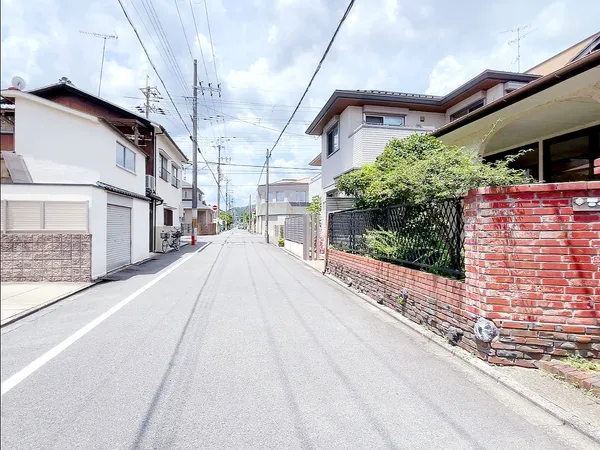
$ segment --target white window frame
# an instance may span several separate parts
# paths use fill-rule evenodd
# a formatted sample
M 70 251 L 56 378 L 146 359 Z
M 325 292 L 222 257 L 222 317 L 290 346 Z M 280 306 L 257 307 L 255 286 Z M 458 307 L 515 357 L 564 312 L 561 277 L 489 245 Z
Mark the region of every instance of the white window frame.
M 406 116 L 401 114 L 395 115 L 391 114 L 364 113 L 364 123 L 371 126 L 395 127 L 402 127 L 406 126 Z M 371 123 L 367 122 L 367 117 L 382 118 L 382 124 Z M 386 119 L 401 119 L 403 124 L 394 124 L 386 123 Z
M 335 153 L 340 150 L 340 137 L 339 122 L 338 122 L 326 131 L 326 152 L 328 158 Z M 335 131 L 337 135 L 337 147 L 335 141 L 335 137 L 332 137 L 331 147 L 330 144 L 330 134 L 334 133 Z
M 135 168 L 136 170 L 136 153 L 124 145 L 117 141 L 116 144 L 116 151 L 115 155 L 116 159 L 116 165 L 121 168 L 135 175 L 136 173 Z M 127 154 L 129 153 L 133 155 L 133 168 L 127 167 Z M 116 154 L 121 151 L 122 153 L 123 161 L 123 165 L 120 164 Z
M 171 185 L 177 188 L 179 188 L 180 185 L 179 180 L 179 173 L 180 169 L 176 164 L 172 163 L 171 166 Z

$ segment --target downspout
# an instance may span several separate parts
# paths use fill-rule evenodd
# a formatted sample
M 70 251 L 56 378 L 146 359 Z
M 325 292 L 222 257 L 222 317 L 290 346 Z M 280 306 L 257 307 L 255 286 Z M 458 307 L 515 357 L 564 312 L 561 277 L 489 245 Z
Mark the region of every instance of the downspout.
M 152 127 L 153 135 L 153 148 L 152 150 L 153 154 L 153 158 L 152 172 L 155 182 L 156 187 L 156 164 L 157 160 L 156 158 L 157 136 L 154 126 Z M 156 200 L 153 199 L 152 206 L 153 211 L 152 218 L 153 222 L 152 233 L 152 252 L 156 247 L 156 232 L 155 234 L 156 226 Z

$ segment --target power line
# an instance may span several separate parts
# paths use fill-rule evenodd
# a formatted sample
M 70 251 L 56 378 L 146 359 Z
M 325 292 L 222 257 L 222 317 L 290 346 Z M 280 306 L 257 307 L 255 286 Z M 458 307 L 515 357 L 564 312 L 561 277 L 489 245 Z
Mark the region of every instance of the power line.
M 160 75 L 147 50 L 137 30 L 125 8 L 122 0 L 118 0 L 123 12 L 134 32 L 147 57 L 149 62 L 160 81 L 176 111 L 186 130 L 190 133 L 190 131 L 173 100 L 173 99 L 164 81 Z
M 271 168 L 297 170 L 319 171 L 321 169 L 311 168 L 293 166 L 291 167 L 283 166 L 271 166 Z M 229 166 L 242 167 L 250 167 L 259 168 L 263 166 L 259 165 L 246 164 L 226 163 L 221 163 L 221 165 Z M 219 164 L 216 162 L 212 161 L 208 161 L 205 163 L 210 164 Z
M 191 49 L 191 47 L 189 43 L 185 29 L 180 12 L 178 5 L 178 1 L 177 0 L 173 0 L 175 4 L 177 12 L 182 29 L 183 33 L 187 46 L 190 56 L 193 60 L 193 55 Z
M 324 53 L 315 70 L 309 82 L 296 107 L 292 113 L 288 122 L 284 127 L 272 148 L 268 153 L 268 157 L 270 157 L 277 144 L 292 120 L 301 104 L 308 92 L 321 67 L 329 52 L 342 25 L 346 19 L 350 12 L 353 6 L 355 0 L 350 0 L 345 12 L 340 21 L 329 43 L 326 48 Z

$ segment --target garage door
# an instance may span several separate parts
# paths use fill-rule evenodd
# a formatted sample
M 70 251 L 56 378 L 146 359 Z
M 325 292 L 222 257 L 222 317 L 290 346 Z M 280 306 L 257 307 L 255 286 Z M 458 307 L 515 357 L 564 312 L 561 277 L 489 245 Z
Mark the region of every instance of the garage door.
M 111 271 L 123 266 L 131 263 L 131 209 L 126 207 L 118 206 L 109 204 L 107 212 L 107 271 Z

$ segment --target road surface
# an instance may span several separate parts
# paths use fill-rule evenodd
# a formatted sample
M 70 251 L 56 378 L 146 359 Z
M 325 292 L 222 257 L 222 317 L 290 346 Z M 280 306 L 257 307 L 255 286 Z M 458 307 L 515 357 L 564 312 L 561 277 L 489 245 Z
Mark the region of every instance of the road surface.
M 1 432 L 2 449 L 289 449 L 490 448 L 543 449 L 594 448 L 594 444 L 570 428 L 468 366 L 274 246 L 264 244 L 261 237 L 235 230 L 216 237 L 199 252 L 191 247 L 127 271 L 76 296 L 2 329 L 1 366 L 2 393 Z

